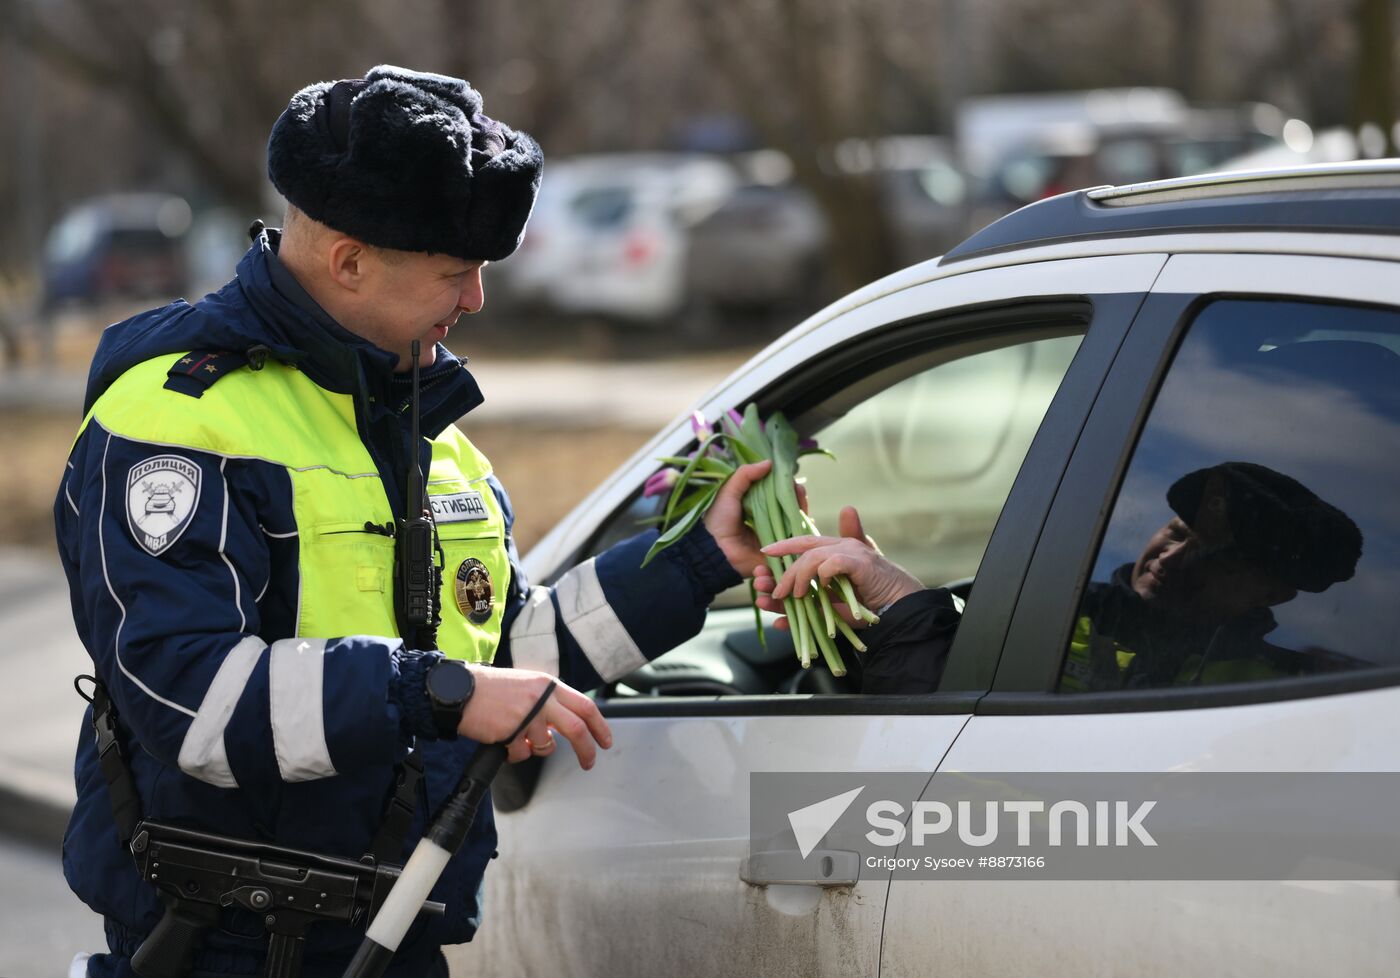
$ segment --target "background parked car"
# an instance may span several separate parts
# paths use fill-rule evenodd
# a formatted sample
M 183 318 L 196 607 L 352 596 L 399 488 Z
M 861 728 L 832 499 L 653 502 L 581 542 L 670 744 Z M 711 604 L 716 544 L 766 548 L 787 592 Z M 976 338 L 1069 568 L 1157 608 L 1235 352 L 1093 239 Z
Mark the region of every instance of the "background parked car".
M 831 529 L 839 505 L 864 504 L 867 530 L 929 586 L 947 585 L 966 604 L 937 693 L 914 697 L 861 696 L 855 673 L 838 680 L 819 665 L 802 672 L 782 632 L 760 648 L 744 591 L 719 599 L 698 637 L 599 691 L 616 747 L 587 774 L 565 757 L 503 774 L 498 798 L 501 862 L 488 877 L 488 905 L 532 912 L 491 914 L 464 959 L 481 972 L 589 973 L 727 975 L 1111 974 L 1392 975 L 1400 946 L 1393 880 L 1267 881 L 1070 880 L 1057 873 L 1033 880 L 905 881 L 862 869 L 858 879 L 796 885 L 747 869 L 750 777 L 754 772 L 1394 772 L 1400 760 L 1400 651 L 1394 590 L 1400 579 L 1400 513 L 1393 504 L 1400 442 L 1400 161 L 1275 173 L 1268 181 L 1222 176 L 1060 196 L 1016 212 L 946 254 L 859 290 L 781 337 L 698 403 L 707 416 L 753 401 L 837 452 L 840 461 L 803 464 L 816 520 Z M 1077 691 L 1065 679 L 1086 593 L 1108 581 L 1174 513 L 1167 497 L 1183 474 L 1240 461 L 1295 479 L 1352 520 L 1365 542 L 1359 560 L 1273 601 L 1266 641 L 1289 668 L 1259 676 L 1176 675 L 1130 688 Z M 547 584 L 658 510 L 640 491 L 661 455 L 684 454 L 694 437 L 683 417 L 663 431 L 526 555 L 529 578 Z M 1195 827 L 1203 851 L 1226 852 L 1258 826 L 1202 821 Z M 538 919 L 549 919 L 556 941 L 538 940 Z
M 1225 109 L 1185 109 L 1164 120 L 1105 123 L 1067 122 L 1047 129 L 1008 152 L 994 167 L 980 190 L 975 223 L 983 224 L 1021 205 L 1071 190 L 1104 185 L 1122 185 L 1183 176 L 1215 170 L 1227 160 L 1267 148 L 1282 147 L 1283 116 L 1269 106 L 1248 106 Z
M 50 307 L 63 301 L 96 302 L 115 297 L 165 297 L 183 293 L 188 285 L 182 241 L 193 220 L 189 205 L 180 197 L 161 194 L 121 194 L 93 198 L 70 211 L 52 229 L 44 246 L 43 275 L 45 305 Z
M 685 301 L 685 271 L 688 229 L 713 211 L 741 181 L 732 166 L 716 156 L 621 154 L 555 160 L 549 164 L 521 249 L 498 269 L 500 286 L 507 299 L 565 315 L 596 316 L 639 325 L 662 325 L 679 312 Z
M 689 299 L 714 314 L 816 308 L 828 299 L 823 280 L 823 264 L 828 232 L 827 221 L 811 195 L 792 184 L 749 183 L 736 189 L 708 216 L 690 228 L 685 284 Z
M 890 222 L 896 266 L 902 267 L 940 255 L 964 239 L 968 230 L 970 195 L 970 182 L 958 164 L 950 141 L 941 136 L 889 136 L 875 142 L 875 159 L 880 175 L 881 198 Z
M 809 312 L 837 297 L 829 285 L 830 224 L 812 194 L 786 177 L 792 167 L 784 160 L 781 167 L 784 179 L 753 180 L 735 189 L 711 214 L 690 228 L 686 286 L 688 304 L 709 313 L 787 310 Z M 823 162 L 836 180 L 875 175 L 879 205 L 889 220 L 892 252 L 899 266 L 937 256 L 963 238 L 967 224 L 968 182 L 955 164 L 948 142 L 938 137 L 898 136 L 873 140 L 847 140 L 834 147 Z M 771 162 L 773 153 L 753 155 Z

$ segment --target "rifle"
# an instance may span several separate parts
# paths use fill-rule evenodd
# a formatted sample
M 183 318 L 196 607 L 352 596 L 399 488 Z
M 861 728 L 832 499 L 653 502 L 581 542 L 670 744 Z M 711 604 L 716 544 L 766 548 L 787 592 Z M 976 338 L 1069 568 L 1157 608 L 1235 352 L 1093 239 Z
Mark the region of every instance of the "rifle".
M 141 818 L 140 802 L 118 733 L 117 711 L 104 685 L 93 676 L 79 676 L 74 686 L 91 704 L 99 763 L 106 781 L 118 838 L 132 853 L 142 879 L 156 887 L 165 908 L 163 916 L 132 957 L 132 969 L 143 978 L 178 978 L 187 974 L 208 929 L 217 924 L 222 909 L 240 907 L 261 915 L 270 940 L 264 978 L 295 978 L 299 971 L 308 927 L 318 920 L 332 920 L 360 927 L 374 918 L 403 870 L 380 855 L 368 854 L 357 860 L 221 835 Z M 421 910 L 441 915 L 444 905 L 423 899 L 410 916 L 410 920 Z M 401 802 L 400 794 L 411 795 L 416 779 L 395 794 L 395 805 Z M 92 695 L 83 692 L 83 680 L 93 683 Z
M 319 920 L 330 920 L 358 927 L 374 917 L 402 871 L 396 866 L 378 862 L 368 856 L 359 861 L 143 820 L 137 824 L 130 846 L 143 879 L 157 888 L 166 907 L 163 917 L 132 958 L 132 969 L 144 978 L 178 978 L 190 972 L 194 954 L 224 908 L 241 907 L 261 915 L 270 940 L 263 978 L 294 978 L 299 973 L 307 928 Z M 424 900 L 416 910 L 443 914 L 444 904 Z

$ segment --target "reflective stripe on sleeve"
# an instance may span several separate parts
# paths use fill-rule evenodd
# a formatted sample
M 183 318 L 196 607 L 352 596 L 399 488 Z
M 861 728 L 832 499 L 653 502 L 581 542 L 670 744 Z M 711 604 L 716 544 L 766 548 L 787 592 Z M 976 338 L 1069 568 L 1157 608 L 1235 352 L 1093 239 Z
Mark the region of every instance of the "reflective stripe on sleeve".
M 595 559 L 590 559 L 567 572 L 555 586 L 562 620 L 594 668 L 605 682 L 617 679 L 644 665 L 647 661 L 607 601 L 597 572 Z
M 556 677 L 560 675 L 559 650 L 554 607 L 549 588 L 533 587 L 529 592 L 524 606 L 512 625 L 510 633 L 511 662 L 515 667 L 540 671 Z
M 269 668 L 270 712 L 275 754 L 282 779 L 288 782 L 308 781 L 336 775 L 326 741 L 323 711 L 323 678 L 326 641 L 322 639 L 304 639 L 294 638 L 275 642 L 272 647 Z
M 178 766 L 188 775 L 221 788 L 234 788 L 238 786 L 227 759 L 224 737 L 225 730 L 251 676 L 266 646 L 260 639 L 250 636 L 243 639 L 228 652 L 209 687 L 182 742 L 178 757 Z

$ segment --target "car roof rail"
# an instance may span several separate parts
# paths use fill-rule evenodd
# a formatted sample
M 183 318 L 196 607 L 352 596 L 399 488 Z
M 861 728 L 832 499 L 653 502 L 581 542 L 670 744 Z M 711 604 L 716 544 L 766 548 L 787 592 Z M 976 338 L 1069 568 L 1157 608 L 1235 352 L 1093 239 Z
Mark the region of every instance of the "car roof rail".
M 1160 234 L 1253 230 L 1400 234 L 1400 158 L 1272 169 L 1214 173 L 1136 184 L 1096 187 L 1064 193 L 1026 206 L 982 228 L 941 258 L 940 266 L 983 255 L 1065 241 Z

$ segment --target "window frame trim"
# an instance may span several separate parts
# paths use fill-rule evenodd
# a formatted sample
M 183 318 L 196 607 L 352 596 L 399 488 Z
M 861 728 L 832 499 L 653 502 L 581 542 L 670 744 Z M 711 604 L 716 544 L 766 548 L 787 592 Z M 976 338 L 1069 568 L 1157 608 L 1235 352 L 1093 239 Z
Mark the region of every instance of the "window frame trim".
M 1321 675 L 1302 680 L 1289 678 L 1193 687 L 1168 687 L 1146 690 L 1105 691 L 1067 694 L 1055 692 L 990 692 L 980 698 L 974 712 L 978 715 L 1014 716 L 1107 714 L 1172 711 L 1266 704 L 1379 690 L 1400 685 L 1400 664 Z
M 1066 332 L 1082 326 L 1083 338 L 1017 472 L 979 568 L 988 612 L 977 613 L 978 602 L 968 601 L 973 628 L 965 617 L 951 648 L 943 687 L 934 694 L 909 697 L 859 694 L 773 694 L 754 696 L 598 698 L 599 709 L 608 717 L 814 715 L 970 714 L 992 682 L 1008 616 L 996 613 L 995 606 L 1013 607 L 1041 525 L 1052 503 L 1054 492 L 1114 358 L 1149 293 L 1131 292 L 1031 296 L 958 307 L 892 321 L 863 335 L 861 345 L 825 347 L 786 375 L 759 389 L 753 397 L 765 415 L 777 402 L 796 416 L 823 398 L 810 392 L 824 385 L 849 384 L 900 361 L 912 346 L 920 351 L 1001 334 L 1053 333 L 1059 323 Z M 635 493 L 624 500 L 578 551 L 587 554 L 618 514 L 625 512 L 636 498 Z
M 774 694 L 697 697 L 683 696 L 651 696 L 598 700 L 597 704 L 601 713 L 610 720 L 628 718 L 805 716 L 972 715 L 984 694 L 978 691 L 900 696 L 861 694 Z

